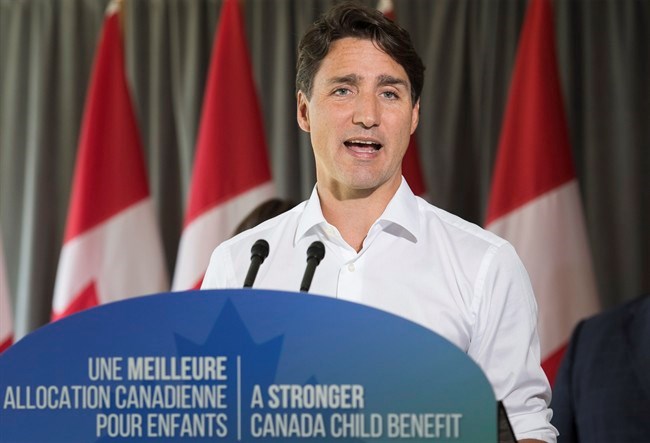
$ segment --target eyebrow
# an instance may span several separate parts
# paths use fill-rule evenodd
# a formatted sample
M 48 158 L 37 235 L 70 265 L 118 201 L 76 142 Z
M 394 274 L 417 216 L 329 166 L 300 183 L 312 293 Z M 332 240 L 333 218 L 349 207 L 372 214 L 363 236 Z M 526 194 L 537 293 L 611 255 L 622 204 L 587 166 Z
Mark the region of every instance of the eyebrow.
M 406 80 L 392 76 L 388 75 L 381 75 L 379 76 L 378 85 L 380 86 L 391 85 L 395 86 L 398 85 L 403 85 L 407 90 L 409 85 Z
M 364 78 L 356 74 L 348 74 L 348 75 L 332 77 L 327 82 L 329 85 L 346 84 L 358 85 Z M 389 85 L 398 86 L 400 85 L 408 89 L 409 85 L 407 81 L 404 79 L 385 74 L 379 76 L 377 82 L 378 86 L 384 86 Z
M 348 75 L 332 77 L 326 82 L 330 85 L 345 84 L 351 84 L 355 85 L 361 82 L 361 77 L 355 74 L 348 74 Z

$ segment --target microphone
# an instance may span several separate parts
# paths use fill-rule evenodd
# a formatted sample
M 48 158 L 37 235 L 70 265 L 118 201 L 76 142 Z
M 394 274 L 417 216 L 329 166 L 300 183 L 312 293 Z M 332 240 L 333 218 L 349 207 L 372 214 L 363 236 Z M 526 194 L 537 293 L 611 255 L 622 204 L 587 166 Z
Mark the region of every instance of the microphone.
M 305 292 L 309 290 L 316 268 L 324 257 L 325 253 L 325 248 L 322 242 L 318 241 L 314 241 L 309 247 L 307 251 L 307 264 L 300 287 L 300 291 Z
M 258 239 L 254 244 L 251 249 L 251 261 L 243 286 L 244 288 L 248 288 L 252 287 L 258 271 L 260 266 L 264 261 L 269 254 L 269 245 L 267 241 L 263 239 Z

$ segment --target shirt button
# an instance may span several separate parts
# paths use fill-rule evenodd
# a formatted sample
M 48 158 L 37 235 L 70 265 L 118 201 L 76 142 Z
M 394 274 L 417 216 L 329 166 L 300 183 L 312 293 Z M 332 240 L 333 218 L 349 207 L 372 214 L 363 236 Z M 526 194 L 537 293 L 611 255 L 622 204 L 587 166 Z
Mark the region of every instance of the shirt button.
M 354 272 L 355 270 L 355 265 L 352 263 L 351 262 L 348 266 L 348 271 L 350 272 Z

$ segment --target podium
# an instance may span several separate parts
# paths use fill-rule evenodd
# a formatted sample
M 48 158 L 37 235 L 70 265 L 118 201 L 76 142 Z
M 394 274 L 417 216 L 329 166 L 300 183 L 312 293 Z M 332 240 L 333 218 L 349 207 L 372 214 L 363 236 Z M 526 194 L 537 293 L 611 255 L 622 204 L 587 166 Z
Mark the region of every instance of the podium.
M 99 442 L 210 441 L 237 442 L 268 441 L 353 442 L 416 441 L 497 442 L 497 406 L 491 386 L 479 367 L 459 349 L 440 336 L 405 319 L 366 306 L 310 294 L 244 289 L 162 293 L 107 304 L 76 314 L 38 329 L 0 355 L 0 442 Z

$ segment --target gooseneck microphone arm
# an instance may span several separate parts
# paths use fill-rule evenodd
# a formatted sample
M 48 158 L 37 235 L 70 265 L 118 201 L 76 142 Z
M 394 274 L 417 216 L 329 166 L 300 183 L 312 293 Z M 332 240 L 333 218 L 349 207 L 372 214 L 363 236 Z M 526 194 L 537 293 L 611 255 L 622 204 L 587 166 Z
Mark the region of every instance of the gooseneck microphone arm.
M 251 249 L 251 262 L 246 276 L 244 282 L 243 287 L 248 288 L 252 287 L 258 271 L 260 266 L 264 261 L 269 254 L 269 245 L 267 241 L 263 239 L 258 239 L 254 244 Z
M 322 242 L 318 241 L 314 241 L 309 247 L 307 251 L 307 264 L 300 287 L 300 291 L 304 292 L 308 292 L 314 276 L 315 270 L 325 255 L 325 248 Z

